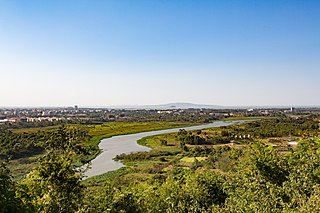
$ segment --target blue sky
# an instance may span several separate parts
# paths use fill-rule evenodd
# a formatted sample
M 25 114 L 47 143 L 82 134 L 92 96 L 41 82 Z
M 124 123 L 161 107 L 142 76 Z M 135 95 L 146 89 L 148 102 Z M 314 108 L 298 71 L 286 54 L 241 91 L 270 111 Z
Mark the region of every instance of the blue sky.
M 198 0 L 79 0 L 49 1 L 0 0 L 0 106 L 67 106 L 77 104 L 81 106 L 95 106 L 153 104 L 172 102 L 189 102 L 232 106 L 255 105 L 320 105 L 319 93 L 320 89 L 320 1 L 269 0 L 265 1 L 250 0 L 246 1 Z

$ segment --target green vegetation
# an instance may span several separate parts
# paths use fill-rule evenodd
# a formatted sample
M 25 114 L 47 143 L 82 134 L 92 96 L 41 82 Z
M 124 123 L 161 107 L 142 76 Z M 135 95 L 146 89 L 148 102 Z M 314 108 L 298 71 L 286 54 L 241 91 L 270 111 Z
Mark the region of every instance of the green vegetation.
M 192 123 L 184 122 L 135 122 L 131 123 L 117 122 L 109 122 L 111 123 L 107 123 L 99 125 L 93 125 L 87 126 L 89 135 L 93 136 L 98 136 L 107 138 L 113 136 L 118 135 L 131 134 L 141 132 L 157 130 L 172 128 L 179 127 L 188 126 L 192 125 Z
M 3 131 L 0 131 L 0 148 L 1 146 L 0 154 L 0 158 L 4 159 L 7 156 L 11 156 L 12 159 L 16 159 L 21 158 L 25 156 L 30 156 L 42 153 L 43 150 L 42 150 L 37 142 L 43 140 L 45 136 L 41 132 L 37 133 L 28 134 L 16 134 L 10 131 L 6 130 Z
M 317 151 L 320 145 L 318 140 L 306 140 L 299 145 L 296 150 L 283 154 L 271 147 L 258 143 L 239 150 L 234 148 L 224 149 L 213 165 L 208 162 L 202 163 L 195 169 L 174 169 L 169 172 L 160 172 L 149 179 L 137 182 L 128 181 L 128 176 L 115 177 L 106 182 L 101 193 L 97 194 L 93 202 L 88 206 L 88 210 L 94 212 L 95 208 L 99 212 L 109 209 L 113 212 L 130 212 L 130 209 L 134 209 L 138 212 L 241 212 L 298 212 L 319 212 L 319 180 L 318 167 L 320 159 Z M 222 156 L 229 159 L 230 167 L 223 167 L 218 164 Z
M 82 171 L 78 170 L 75 163 L 81 155 L 85 155 L 88 149 L 86 137 L 102 134 L 107 135 L 114 129 L 116 134 L 129 127 L 99 126 L 82 135 L 80 130 L 71 130 L 66 127 L 56 129 L 49 134 L 48 140 L 38 144 L 44 151 L 35 168 L 23 179 L 19 181 L 13 181 L 5 161 L 0 168 L 0 211 L 5 212 L 316 212 L 320 211 L 320 154 L 320 140 L 319 117 L 302 117 L 298 118 L 278 117 L 273 119 L 253 121 L 238 125 L 193 131 L 182 130 L 178 133 L 174 133 L 142 138 L 138 143 L 152 148 L 152 151 L 117 156 L 116 160 L 121 160 L 127 167 L 81 181 Z M 291 146 L 287 143 L 292 140 L 297 141 L 298 146 Z
M 193 163 L 197 161 L 203 161 L 207 159 L 207 157 L 183 157 L 181 160 L 182 162 Z
M 261 138 L 280 137 L 296 136 L 301 137 L 316 136 L 319 132 L 319 125 L 317 120 L 311 118 L 303 117 L 292 118 L 290 117 L 277 117 L 279 118 L 267 119 L 255 122 L 250 122 L 243 126 L 231 128 L 231 132 L 227 132 L 228 136 L 233 136 L 237 134 L 240 135 L 250 135 L 253 137 Z
M 10 130 L 0 130 L 0 160 L 4 160 L 10 158 L 11 160 L 8 166 L 16 180 L 24 177 L 33 167 L 37 165 L 37 158 L 45 154 L 45 150 L 43 146 L 52 136 L 52 134 L 56 134 L 60 127 L 58 126 L 52 126 L 48 127 Z M 68 129 L 69 134 L 76 134 L 77 148 L 83 150 L 78 150 L 73 163 L 78 166 L 88 162 L 97 156 L 100 152 L 98 145 L 103 138 L 111 137 L 116 135 L 136 133 L 139 132 L 156 130 L 186 126 L 191 125 L 191 123 L 181 122 L 136 122 L 130 123 L 113 122 L 97 125 L 68 125 L 64 126 Z
M 0 169 L 0 185 L 1 193 L 0 200 L 1 212 L 75 212 L 81 205 L 81 200 L 83 189 L 84 189 L 81 183 L 81 173 L 78 172 L 73 164 L 74 157 L 79 150 L 77 145 L 78 137 L 78 131 L 67 129 L 65 127 L 61 127 L 55 131 L 48 134 L 48 141 L 40 143 L 42 148 L 45 150 L 45 154 L 39 159 L 38 167 L 33 168 L 26 178 L 18 182 L 13 182 L 6 164 L 5 162 L 2 163 Z
M 256 212 L 287 211 L 317 211 L 318 191 L 314 188 L 309 187 L 307 195 L 298 196 L 301 192 L 296 190 L 304 187 L 303 178 L 296 175 L 306 166 L 301 175 L 309 178 L 310 184 L 316 186 L 320 182 L 316 182 L 320 176 L 314 174 L 318 159 L 312 162 L 307 160 L 310 156 L 314 160 L 320 147 L 318 119 L 304 118 L 295 119 L 283 117 L 273 119 L 253 121 L 239 125 L 186 132 L 182 130 L 178 133 L 174 133 L 143 138 L 138 143 L 154 149 L 147 153 L 137 153 L 115 157 L 129 167 L 121 169 L 121 174 L 107 178 L 102 190 L 102 184 L 99 185 L 99 192 L 91 209 L 89 204 L 89 210 L 98 209 L 103 212 L 109 209 L 113 212 L 129 212 L 134 209 L 138 212 L 243 212 L 252 211 Z M 288 142 L 294 136 L 299 143 L 298 147 L 289 147 Z M 190 138 L 198 140 L 197 136 L 203 139 L 203 143 L 195 143 Z M 95 190 L 89 183 L 87 190 L 91 192 Z M 192 143 L 183 143 L 189 139 Z M 272 146 L 281 144 L 282 146 Z
M 96 157 L 100 152 L 98 145 L 102 139 L 107 138 L 114 136 L 121 135 L 137 133 L 142 132 L 158 130 L 189 126 L 193 123 L 181 122 L 136 122 L 132 123 L 114 122 L 109 123 L 98 125 L 94 125 L 88 126 L 88 133 L 91 137 L 91 140 L 86 142 L 85 144 L 91 150 L 89 155 L 87 155 L 84 161 L 88 162 Z
M 90 150 L 86 147 L 82 145 L 84 140 L 85 141 L 90 139 L 86 131 L 82 128 L 73 126 L 68 127 L 57 127 L 52 130 L 48 131 L 40 131 L 27 133 L 25 132 L 21 133 L 17 133 L 7 130 L 0 131 L 0 145 L 1 149 L 0 154 L 0 160 L 2 161 L 6 159 L 12 159 L 8 165 L 12 172 L 12 174 L 16 179 L 20 179 L 24 177 L 33 167 L 37 165 L 38 158 L 45 155 L 48 144 L 56 137 L 60 137 L 54 140 L 60 140 L 62 144 L 64 140 L 71 135 L 75 136 L 72 145 L 77 151 L 77 161 L 80 161 L 84 156 L 88 155 Z

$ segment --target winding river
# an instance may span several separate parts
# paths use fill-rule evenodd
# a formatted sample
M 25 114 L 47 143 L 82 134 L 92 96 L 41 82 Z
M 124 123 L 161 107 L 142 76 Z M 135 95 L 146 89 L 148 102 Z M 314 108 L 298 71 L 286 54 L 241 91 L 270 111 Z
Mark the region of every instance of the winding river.
M 85 173 L 86 178 L 98 175 L 124 167 L 125 165 L 118 161 L 115 161 L 112 159 L 118 155 L 125 153 L 126 154 L 136 152 L 146 151 L 150 151 L 151 149 L 147 147 L 137 144 L 138 140 L 144 137 L 162 134 L 177 132 L 183 128 L 175 128 L 171 129 L 152 131 L 125 135 L 115 136 L 110 138 L 104 139 L 100 142 L 99 147 L 101 149 L 101 153 L 97 157 L 91 161 L 90 169 L 88 169 Z M 216 127 L 227 126 L 247 122 L 243 120 L 237 120 L 233 121 L 218 121 L 208 124 L 186 127 L 182 129 L 189 130 L 199 130 L 203 129 Z

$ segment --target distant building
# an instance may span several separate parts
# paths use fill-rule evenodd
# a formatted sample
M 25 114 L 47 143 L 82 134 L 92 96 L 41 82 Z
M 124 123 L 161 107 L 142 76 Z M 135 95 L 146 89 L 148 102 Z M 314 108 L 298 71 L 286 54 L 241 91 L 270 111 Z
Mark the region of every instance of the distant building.
M 288 110 L 284 110 L 284 113 L 295 113 L 296 112 L 296 108 L 292 107 Z
M 74 107 L 75 110 L 78 110 L 78 106 L 76 104 Z
M 27 122 L 27 118 L 26 117 L 22 117 L 21 119 L 20 117 L 20 122 Z
M 17 122 L 19 119 L 17 118 L 10 118 L 9 117 L 8 122 L 13 123 Z
M 4 123 L 8 122 L 8 119 L 0 119 L 0 123 Z

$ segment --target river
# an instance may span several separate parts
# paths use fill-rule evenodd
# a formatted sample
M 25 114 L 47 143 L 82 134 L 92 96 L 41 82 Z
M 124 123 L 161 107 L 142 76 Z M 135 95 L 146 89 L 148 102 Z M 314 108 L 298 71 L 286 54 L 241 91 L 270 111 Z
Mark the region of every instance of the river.
M 96 158 L 91 161 L 90 169 L 85 172 L 85 177 L 90 177 L 98 175 L 124 167 L 125 165 L 118 161 L 114 161 L 113 158 L 123 153 L 127 154 L 135 152 L 150 151 L 151 149 L 147 147 L 137 144 L 138 140 L 144 137 L 162 134 L 177 132 L 181 129 L 190 130 L 198 130 L 216 127 L 226 126 L 243 123 L 247 121 L 241 120 L 237 120 L 233 121 L 218 121 L 211 123 L 207 124 L 188 127 L 178 128 L 145 132 L 133 134 L 114 136 L 110 138 L 103 139 L 99 144 L 101 152 Z

